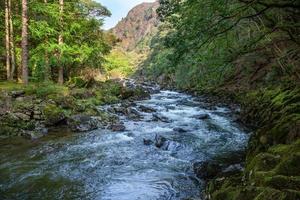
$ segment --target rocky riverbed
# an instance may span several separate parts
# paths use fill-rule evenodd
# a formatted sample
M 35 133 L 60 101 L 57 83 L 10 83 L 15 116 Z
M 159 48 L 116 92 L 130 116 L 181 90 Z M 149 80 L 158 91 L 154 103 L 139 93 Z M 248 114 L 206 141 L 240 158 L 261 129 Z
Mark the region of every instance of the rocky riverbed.
M 217 175 L 235 173 L 243 170 L 243 153 L 249 137 L 236 122 L 233 111 L 227 107 L 210 104 L 202 99 L 196 98 L 186 94 L 170 91 L 157 91 L 157 88 L 150 88 L 151 98 L 133 98 L 111 105 L 97 106 L 97 112 L 105 114 L 116 121 L 104 127 L 97 127 L 92 120 L 98 120 L 93 116 L 85 117 L 81 115 L 74 115 L 67 119 L 77 121 L 77 129 L 84 132 L 80 134 L 70 134 L 62 129 L 54 134 L 49 134 L 41 139 L 24 142 L 24 140 L 13 141 L 1 140 L 1 154 L 0 171 L 2 178 L 0 182 L 0 192 L 2 199 L 36 199 L 40 198 L 65 199 L 93 199 L 114 200 L 157 199 L 166 200 L 195 199 L 204 198 L 204 187 L 206 180 Z M 132 87 L 129 80 L 126 87 Z M 90 125 L 95 130 L 89 130 Z

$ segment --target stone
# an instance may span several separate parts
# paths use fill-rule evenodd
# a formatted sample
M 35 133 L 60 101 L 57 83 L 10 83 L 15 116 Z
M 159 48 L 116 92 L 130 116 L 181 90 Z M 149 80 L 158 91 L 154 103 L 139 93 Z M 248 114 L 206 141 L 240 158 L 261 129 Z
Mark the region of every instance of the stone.
M 93 117 L 86 115 L 82 114 L 78 114 L 78 115 L 71 116 L 68 120 L 68 124 L 72 130 L 72 131 L 79 132 L 84 132 L 94 130 L 101 127 L 101 125 L 100 121 L 97 117 Z
M 15 100 L 19 102 L 23 102 L 25 98 L 23 97 L 17 97 Z
M 126 115 L 127 113 L 127 109 L 124 107 L 115 107 L 113 108 L 115 113 L 123 114 Z
M 45 135 L 38 131 L 27 131 L 21 134 L 24 136 L 26 136 L 24 137 L 32 140 L 35 140 L 40 138 L 44 136 Z
M 161 148 L 165 143 L 167 140 L 165 137 L 158 135 L 156 135 L 155 138 L 155 145 L 157 148 Z
M 11 94 L 12 97 L 15 98 L 25 95 L 25 91 L 20 90 L 18 91 L 12 91 Z
M 40 115 L 33 115 L 33 119 L 38 120 L 42 120 L 42 116 Z
M 174 151 L 172 152 L 177 151 L 183 146 L 179 143 L 174 141 L 166 140 L 168 141 L 164 142 L 163 147 L 162 145 L 161 149 L 167 151 Z
M 134 108 L 128 108 L 127 110 L 127 114 L 130 119 L 135 120 L 139 120 L 143 118 L 141 114 Z
M 181 133 L 184 133 L 188 131 L 182 128 L 178 127 L 176 128 L 174 128 L 173 131 Z
M 194 118 L 202 120 L 209 119 L 210 119 L 210 116 L 207 114 L 201 114 L 194 116 Z
M 172 122 L 166 117 L 160 114 L 153 114 L 153 120 L 155 121 L 159 121 L 167 123 L 168 123 Z
M 26 115 L 28 114 L 20 113 L 15 113 L 14 115 L 20 119 L 21 120 L 25 121 L 29 121 L 30 120 L 30 116 Z
M 153 108 L 142 105 L 140 105 L 139 108 L 140 111 L 147 113 L 152 113 L 157 111 Z
M 126 130 L 126 127 L 124 125 L 120 124 L 116 124 L 112 125 L 108 128 L 110 129 L 114 132 L 121 132 Z
M 235 164 L 228 166 L 228 167 L 223 170 L 222 169 L 222 174 L 228 176 L 236 174 L 241 172 L 245 169 L 240 165 L 242 164 Z
M 35 110 L 34 113 L 34 115 L 41 115 L 43 113 L 41 111 L 37 110 Z
M 147 145 L 148 146 L 154 143 L 152 140 L 148 139 L 143 139 L 144 146 L 145 145 Z
M 40 133 L 41 134 L 45 135 L 48 134 L 48 129 L 42 124 L 37 123 L 35 129 L 35 131 Z
M 168 105 L 166 106 L 167 110 L 175 110 L 176 108 L 177 107 L 170 105 Z
M 202 179 L 207 180 L 211 179 L 217 176 L 222 170 L 221 166 L 215 162 L 213 161 L 206 161 L 202 162 L 197 162 L 193 164 L 194 173 L 195 173 L 197 177 Z
M 66 124 L 66 116 L 63 109 L 60 108 L 54 104 L 47 104 L 44 109 L 43 112 L 46 120 L 46 124 L 50 126 L 57 125 Z

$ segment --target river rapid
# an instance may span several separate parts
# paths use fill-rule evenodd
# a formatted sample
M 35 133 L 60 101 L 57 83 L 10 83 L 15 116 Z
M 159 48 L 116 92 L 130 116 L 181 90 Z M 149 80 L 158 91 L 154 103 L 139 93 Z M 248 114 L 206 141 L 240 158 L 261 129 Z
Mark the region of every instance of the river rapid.
M 248 136 L 231 117 L 231 110 L 225 107 L 206 108 L 200 100 L 187 94 L 170 91 L 162 91 L 158 93 L 151 95 L 151 99 L 133 103 L 131 107 L 139 113 L 139 118 L 132 118 L 122 114 L 118 114 L 126 129 L 122 132 L 113 132 L 109 130 L 100 129 L 85 133 L 75 134 L 62 133 L 58 136 L 51 134 L 39 140 L 29 142 L 21 140 L 1 142 L 0 167 L 0 199 L 82 199 L 111 200 L 178 200 L 190 198 L 199 199 L 204 182 L 194 174 L 193 163 L 209 160 L 216 156 L 242 150 L 246 147 Z M 155 138 L 160 137 L 166 138 L 167 142 L 159 148 L 155 144 Z M 113 107 L 122 107 L 122 105 L 103 106 L 99 109 L 109 110 Z M 151 108 L 150 111 L 145 112 L 145 108 Z

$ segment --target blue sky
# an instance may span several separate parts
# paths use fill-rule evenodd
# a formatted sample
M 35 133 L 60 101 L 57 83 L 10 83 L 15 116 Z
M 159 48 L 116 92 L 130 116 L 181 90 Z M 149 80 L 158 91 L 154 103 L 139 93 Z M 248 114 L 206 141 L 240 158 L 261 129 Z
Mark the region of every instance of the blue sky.
M 144 2 L 153 2 L 156 0 L 95 0 L 105 6 L 111 11 L 112 15 L 110 18 L 106 18 L 105 21 L 104 29 L 109 29 L 115 26 L 122 18 L 126 16 L 129 11 L 130 10 L 137 5 Z

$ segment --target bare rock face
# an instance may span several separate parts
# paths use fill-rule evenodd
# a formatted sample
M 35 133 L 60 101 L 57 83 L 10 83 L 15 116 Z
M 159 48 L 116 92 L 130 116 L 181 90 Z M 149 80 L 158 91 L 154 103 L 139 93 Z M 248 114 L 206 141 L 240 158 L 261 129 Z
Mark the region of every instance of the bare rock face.
M 144 50 L 149 44 L 152 37 L 157 31 L 159 21 L 156 13 L 156 9 L 160 6 L 158 2 L 152 3 L 143 3 L 135 7 L 128 13 L 127 17 L 123 18 L 112 30 L 112 31 L 121 41 L 120 45 L 123 49 L 127 51 L 131 51 L 137 49 Z

